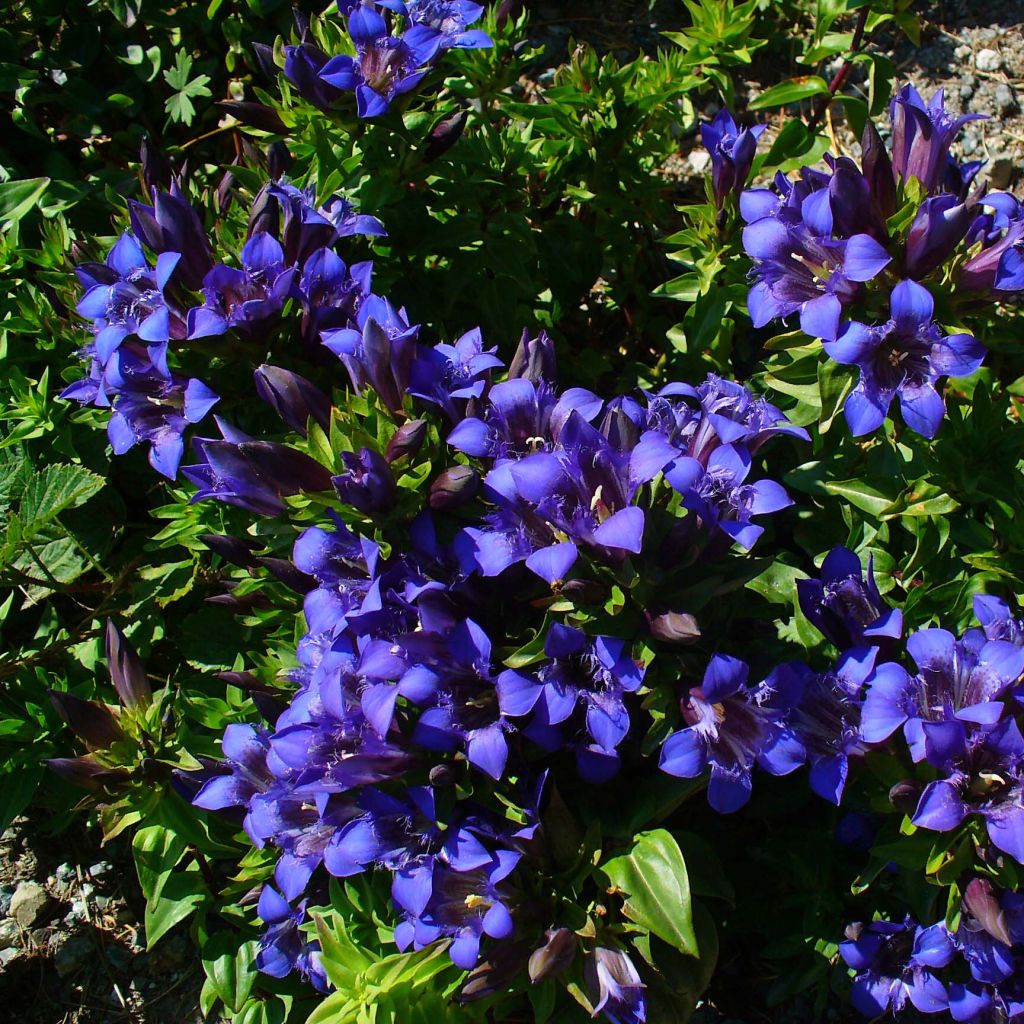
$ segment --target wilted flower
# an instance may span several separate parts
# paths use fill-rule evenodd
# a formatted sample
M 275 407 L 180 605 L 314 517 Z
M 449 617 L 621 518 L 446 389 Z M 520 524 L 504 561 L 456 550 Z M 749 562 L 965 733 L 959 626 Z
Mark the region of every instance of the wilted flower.
M 645 986 L 628 955 L 621 950 L 598 946 L 589 953 L 585 959 L 584 972 L 592 998 L 595 1015 L 601 1011 L 612 1024 L 644 1024 L 647 1018 Z

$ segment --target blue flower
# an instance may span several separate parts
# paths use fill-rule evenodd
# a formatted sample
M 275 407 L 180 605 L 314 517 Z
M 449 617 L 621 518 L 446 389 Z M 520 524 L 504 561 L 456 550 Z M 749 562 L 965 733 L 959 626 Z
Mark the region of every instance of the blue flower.
M 627 954 L 622 950 L 597 946 L 586 956 L 584 970 L 594 1007 L 594 1015 L 600 1012 L 613 1024 L 643 1024 L 648 1019 L 644 985 L 635 967 Z
M 739 195 L 745 186 L 756 151 L 757 141 L 767 128 L 767 125 L 756 125 L 748 129 L 740 129 L 729 111 L 723 107 L 716 115 L 711 123 L 701 125 L 701 139 L 712 158 L 712 183 L 716 204 L 721 209 L 729 195 Z

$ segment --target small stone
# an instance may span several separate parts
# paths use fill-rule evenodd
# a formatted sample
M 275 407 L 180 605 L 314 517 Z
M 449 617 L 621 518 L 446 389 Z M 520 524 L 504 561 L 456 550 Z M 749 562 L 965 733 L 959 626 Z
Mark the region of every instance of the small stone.
M 690 167 L 695 174 L 702 175 L 707 169 L 711 162 L 711 156 L 706 150 L 700 149 L 696 149 L 689 154 L 688 161 Z
M 18 948 L 11 947 L 0 950 L 0 967 L 4 967 L 11 961 L 19 956 L 21 951 Z
M 14 890 L 13 886 L 0 885 L 0 917 L 6 917 L 9 913 Z
M 1012 89 L 1006 83 L 1001 83 L 996 88 L 994 94 L 994 101 L 996 108 L 999 113 L 1004 115 L 1012 113 L 1017 108 L 1017 103 Z
M 74 867 L 69 863 L 62 863 L 56 868 L 55 877 L 57 881 L 66 883 L 75 877 L 76 873 Z
M 109 897 L 104 895 L 99 895 L 94 898 L 94 903 L 98 911 L 104 911 L 109 903 Z
M 40 949 L 46 948 L 57 933 L 56 929 L 49 927 L 41 927 L 35 929 L 30 933 L 30 937 L 35 946 Z
M 1014 175 L 1014 164 L 1012 160 L 1004 155 L 994 159 L 988 169 L 988 181 L 991 188 L 999 190 L 1008 188 L 1011 186 Z
M 974 60 L 975 67 L 979 70 L 985 72 L 995 72 L 1002 66 L 1002 58 L 998 52 L 989 48 L 980 49 L 975 55 Z
M 113 869 L 111 864 L 106 861 L 100 861 L 88 868 L 88 873 L 94 878 L 101 878 L 112 873 Z
M 57 973 L 60 977 L 65 978 L 79 970 L 92 957 L 94 950 L 93 943 L 86 935 L 71 936 L 60 948 L 55 955 L 54 963 Z
M 954 53 L 954 57 L 961 60 L 970 56 L 972 51 L 970 45 L 962 44 L 955 48 Z
M 10 914 L 22 928 L 27 929 L 44 922 L 47 918 L 52 902 L 49 896 L 37 882 L 23 881 L 18 886 L 13 895 L 10 906 Z
M 7 949 L 17 946 L 19 942 L 19 929 L 15 921 L 8 919 L 0 922 L 0 949 Z

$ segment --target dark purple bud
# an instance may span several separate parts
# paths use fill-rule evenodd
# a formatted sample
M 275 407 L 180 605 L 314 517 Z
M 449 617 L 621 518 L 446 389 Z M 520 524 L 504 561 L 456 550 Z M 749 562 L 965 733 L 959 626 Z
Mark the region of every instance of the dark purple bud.
M 387 461 L 380 453 L 368 448 L 362 448 L 359 453 L 341 452 L 341 458 L 346 468 L 345 472 L 331 478 L 339 499 L 367 515 L 386 513 L 393 508 L 397 497 L 397 487 L 394 476 Z
M 428 424 L 425 419 L 415 419 L 407 422 L 400 427 L 391 439 L 386 450 L 385 457 L 389 463 L 396 461 L 403 457 L 414 458 L 422 446 L 426 437 Z
M 273 134 L 283 135 L 287 133 L 287 128 L 284 124 L 275 110 L 261 103 L 245 101 L 217 101 L 216 105 L 227 112 L 242 124 Z
M 266 609 L 274 607 L 266 596 L 258 592 L 253 592 L 240 597 L 230 593 L 226 593 L 209 596 L 204 599 L 206 603 L 223 607 L 235 614 L 247 614 L 257 609 Z
M 463 133 L 468 117 L 468 111 L 462 110 L 439 120 L 430 131 L 422 151 L 423 163 L 429 163 L 439 158 L 457 142 Z
M 148 708 L 152 702 L 152 692 L 147 679 L 145 669 L 135 649 L 114 622 L 108 618 L 106 636 L 106 650 L 109 670 L 114 687 L 122 704 L 129 710 Z
M 289 172 L 294 162 L 294 159 L 287 146 L 283 141 L 276 141 L 267 148 L 267 160 L 270 177 L 276 181 Z
M 110 783 L 125 782 L 130 777 L 127 771 L 120 769 L 110 769 L 99 764 L 87 755 L 82 757 L 48 759 L 46 763 L 51 770 L 64 780 L 87 790 L 95 791 Z
M 317 581 L 311 576 L 304 573 L 288 560 L 270 557 L 261 557 L 256 560 L 281 582 L 298 594 L 304 595 L 317 587 Z
M 911 279 L 919 280 L 938 267 L 951 255 L 954 249 L 965 236 L 972 219 L 967 207 L 954 196 L 943 194 L 925 200 L 917 212 L 908 234 L 906 246 L 906 272 Z
M 438 511 L 455 509 L 469 501 L 477 492 L 479 485 L 479 477 L 475 470 L 466 465 L 455 465 L 446 470 L 435 479 L 431 485 L 427 502 L 431 508 Z
M 490 996 L 507 989 L 521 969 L 528 947 L 518 942 L 506 943 L 493 947 L 487 959 L 471 971 L 459 994 L 459 1001 L 465 1004 Z
M 274 59 L 274 50 L 272 46 L 264 43 L 254 42 L 252 46 L 253 55 L 259 69 L 269 81 L 276 82 L 279 69 Z
M 454 786 L 461 780 L 465 773 L 463 767 L 464 762 L 439 763 L 430 769 L 428 777 L 431 786 L 439 788 L 448 788 Z
M 171 178 L 171 168 L 160 152 L 148 137 L 143 139 L 140 145 L 140 162 L 143 182 L 147 193 L 164 185 Z
M 573 962 L 577 949 L 577 938 L 569 929 L 565 928 L 547 929 L 545 933 L 546 942 L 531 954 L 528 965 L 528 973 L 532 983 L 538 984 L 549 978 L 562 974 Z
M 890 803 L 895 809 L 912 816 L 916 810 L 923 787 L 918 783 L 908 780 L 904 780 L 893 785 L 889 790 L 888 797 Z
M 92 749 L 106 749 L 124 737 L 117 720 L 106 705 L 82 699 L 65 692 L 50 690 L 49 694 L 54 707 L 67 726 Z
M 981 878 L 974 878 L 968 883 L 963 896 L 963 905 L 989 935 L 1008 946 L 1012 946 L 1014 942 L 996 892 L 989 881 Z
M 498 8 L 496 16 L 496 24 L 499 28 L 503 26 L 509 18 L 517 15 L 522 5 L 522 0 L 502 0 Z
M 890 218 L 897 210 L 897 196 L 893 168 L 888 152 L 877 130 L 871 121 L 866 121 L 861 138 L 862 155 L 861 160 L 863 173 L 868 182 L 871 194 L 879 210 L 884 218 Z
M 277 238 L 280 221 L 279 204 L 270 191 L 270 186 L 268 182 L 256 196 L 251 208 L 247 233 L 247 237 L 251 238 L 263 232 Z
M 212 251 L 202 222 L 176 182 L 172 182 L 169 193 L 153 189 L 153 205 L 149 206 L 129 200 L 130 219 L 135 236 L 156 253 L 174 252 L 181 255 L 173 274 L 188 289 L 199 290 L 205 276 L 213 266 Z
M 227 212 L 231 205 L 234 195 L 234 188 L 236 180 L 234 173 L 230 170 L 226 170 L 217 188 L 216 193 L 218 209 L 222 214 Z
M 266 546 L 260 541 L 249 538 L 243 538 L 226 535 L 201 534 L 199 539 L 209 548 L 230 563 L 245 568 L 256 568 L 257 562 L 252 553 Z
M 689 645 L 697 642 L 701 636 L 700 627 L 695 617 L 691 614 L 678 612 L 666 612 L 649 620 L 650 633 L 657 639 L 670 644 Z
M 320 73 L 328 61 L 328 56 L 318 46 L 304 42 L 298 45 L 284 47 L 285 61 L 284 73 L 286 78 L 300 96 L 322 110 L 328 110 L 336 100 L 341 97 L 343 91 L 320 77 Z
M 282 700 L 261 692 L 257 691 L 252 693 L 252 699 L 256 707 L 266 722 L 273 727 L 287 706 Z
M 553 385 L 557 385 L 557 367 L 554 343 L 545 331 L 541 331 L 537 337 L 531 339 L 525 328 L 510 365 L 507 377 L 527 379 L 536 384 L 545 381 Z
M 151 757 L 146 757 L 140 762 L 138 773 L 144 781 L 151 783 L 162 783 L 166 782 L 170 779 L 172 770 L 169 766 Z
M 261 399 L 271 406 L 286 425 L 306 436 L 308 419 L 312 417 L 327 432 L 330 428 L 331 402 L 323 392 L 308 380 L 300 375 L 279 367 L 264 364 L 255 371 L 254 378 L 257 393 Z
M 258 691 L 269 693 L 275 692 L 275 688 L 268 686 L 260 681 L 258 677 L 251 673 L 242 671 L 221 671 L 214 674 L 216 678 L 247 691 Z
M 597 581 L 582 579 L 571 579 L 563 583 L 559 592 L 562 596 L 580 605 L 602 605 L 608 596 L 607 587 Z

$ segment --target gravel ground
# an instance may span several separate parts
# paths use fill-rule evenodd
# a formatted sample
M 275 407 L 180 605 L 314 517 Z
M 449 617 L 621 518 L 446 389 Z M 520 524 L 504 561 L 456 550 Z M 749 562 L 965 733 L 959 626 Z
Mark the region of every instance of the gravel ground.
M 28 1024 L 198 1024 L 202 972 L 184 927 L 166 937 L 150 952 L 146 952 L 142 926 L 143 905 L 127 843 L 117 840 L 100 849 L 97 835 L 78 823 L 57 837 L 47 835 L 45 820 L 20 819 L 0 837 L 0 1017 Z M 919 48 L 901 40 L 889 49 L 901 81 L 912 81 L 925 95 L 942 86 L 952 111 L 988 115 L 966 126 L 960 152 L 964 158 L 987 160 L 981 176 L 995 189 L 1018 185 L 1024 150 L 1024 1 L 947 0 L 921 9 L 926 28 Z M 657 0 L 652 11 L 646 1 L 610 0 L 595 17 L 593 3 L 542 1 L 535 5 L 533 38 L 549 44 L 552 56 L 562 53 L 569 39 L 583 40 L 623 57 L 658 46 L 658 30 L 677 26 L 681 4 Z M 688 138 L 664 172 L 676 181 L 681 198 L 700 195 L 708 158 L 694 138 Z M 857 143 L 836 123 L 836 139 L 856 157 Z M 772 82 L 766 68 L 761 80 L 746 83 L 750 96 Z M 708 100 L 702 113 L 712 116 L 718 105 Z M 707 1010 L 701 1020 L 710 1022 L 718 1016 Z

